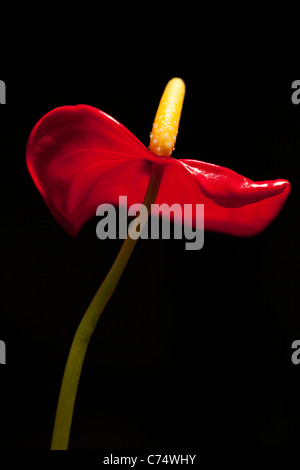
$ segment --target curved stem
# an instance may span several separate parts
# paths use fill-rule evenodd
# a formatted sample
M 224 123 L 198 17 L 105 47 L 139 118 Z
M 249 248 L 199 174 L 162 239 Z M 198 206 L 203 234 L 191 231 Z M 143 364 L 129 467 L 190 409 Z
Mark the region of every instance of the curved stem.
M 51 450 L 67 450 L 68 446 L 73 413 L 80 376 L 87 348 L 93 332 L 104 309 L 115 289 L 119 281 L 138 239 L 133 239 L 130 235 L 133 229 L 132 225 L 115 261 L 95 295 L 84 315 L 78 327 L 73 340 L 67 361 L 61 386 L 54 427 L 51 446 Z M 148 215 L 140 223 L 140 228 L 139 232 L 141 233 L 151 211 L 151 205 L 155 202 L 158 192 L 163 172 L 163 165 L 158 165 L 153 163 L 151 175 L 145 197 L 143 203 L 147 208 Z

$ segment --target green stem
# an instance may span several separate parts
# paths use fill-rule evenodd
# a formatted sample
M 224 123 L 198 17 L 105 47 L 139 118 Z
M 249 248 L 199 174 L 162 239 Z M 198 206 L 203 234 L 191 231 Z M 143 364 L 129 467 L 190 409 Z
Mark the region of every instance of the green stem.
M 67 361 L 61 386 L 57 408 L 51 446 L 51 450 L 67 450 L 68 446 L 73 413 L 80 376 L 87 348 L 93 332 L 104 309 L 115 289 L 119 281 L 138 239 L 131 238 L 132 226 L 110 270 L 95 295 L 83 317 L 78 327 L 73 340 Z M 143 203 L 147 208 L 149 216 L 151 209 L 151 204 L 155 202 L 158 192 L 163 171 L 163 165 L 155 165 L 153 162 L 151 176 Z M 140 234 L 148 218 L 148 216 L 144 220 L 140 221 Z

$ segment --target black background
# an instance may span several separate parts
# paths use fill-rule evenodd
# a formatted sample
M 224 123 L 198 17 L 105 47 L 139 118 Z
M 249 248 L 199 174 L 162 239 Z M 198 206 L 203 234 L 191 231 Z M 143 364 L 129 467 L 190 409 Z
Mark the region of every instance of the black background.
M 120 240 L 99 241 L 95 235 L 96 219 L 89 222 L 75 239 L 71 239 L 53 219 L 30 177 L 25 164 L 25 146 L 32 127 L 46 112 L 59 105 L 84 103 L 100 108 L 120 121 L 147 145 L 156 109 L 165 84 L 176 75 L 184 79 L 187 89 L 174 157 L 199 159 L 228 167 L 254 180 L 285 178 L 292 182 L 292 191 L 280 215 L 262 235 L 244 239 L 206 232 L 203 250 L 196 252 L 185 251 L 183 240 L 140 240 L 114 295 L 106 309 L 89 346 L 78 392 L 69 449 L 122 450 L 147 450 L 223 448 L 297 448 L 300 439 L 299 368 L 291 363 L 291 343 L 300 337 L 299 280 L 299 214 L 300 106 L 292 105 L 292 81 L 300 79 L 299 60 L 300 8 L 287 8 L 274 1 L 270 7 L 249 3 L 247 7 L 213 5 L 209 8 L 195 2 L 163 6 L 154 2 L 94 4 L 87 2 L 31 2 L 2 13 L 0 79 L 6 82 L 7 104 L 0 107 L 1 163 L 1 258 L 0 337 L 7 346 L 7 364 L 0 369 L 0 449 L 49 449 L 59 388 L 70 344 L 80 319 L 122 245 Z

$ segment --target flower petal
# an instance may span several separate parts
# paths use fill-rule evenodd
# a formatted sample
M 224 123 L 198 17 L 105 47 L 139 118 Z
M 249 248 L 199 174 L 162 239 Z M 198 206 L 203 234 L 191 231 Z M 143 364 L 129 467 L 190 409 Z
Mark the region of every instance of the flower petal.
M 282 180 L 254 182 L 228 169 L 208 163 L 192 160 L 178 160 L 168 157 L 159 157 L 151 153 L 133 134 L 117 121 L 96 108 L 84 105 L 59 107 L 49 112 L 35 125 L 28 140 L 26 154 L 28 168 L 36 184 L 51 212 L 56 219 L 69 234 L 74 236 L 88 220 L 94 217 L 99 203 L 119 204 L 119 196 L 127 196 L 127 206 L 142 202 L 151 172 L 151 162 L 165 166 L 163 177 L 156 202 L 160 204 L 177 205 L 174 211 L 174 220 L 182 221 L 183 204 L 205 204 L 204 229 L 240 236 L 249 236 L 260 232 L 266 228 L 280 211 L 290 191 L 290 182 Z M 195 210 L 187 223 L 196 226 Z
M 134 203 L 143 198 L 151 170 L 151 164 L 146 158 L 150 153 L 136 137 L 120 123 L 100 110 L 86 105 L 58 107 L 43 116 L 33 129 L 28 140 L 26 152 L 26 158 L 29 171 L 51 212 L 56 219 L 70 235 L 76 235 L 85 222 L 95 215 L 96 207 L 102 203 L 118 204 L 118 195 L 129 195 L 129 199 Z
M 285 180 L 280 180 L 253 182 L 229 169 L 208 163 L 192 160 L 172 160 L 173 165 L 169 164 L 165 170 L 160 190 L 157 199 L 157 204 L 166 203 L 170 205 L 175 203 L 184 204 L 204 204 L 204 229 L 239 236 L 251 236 L 263 231 L 279 213 L 286 200 L 291 188 L 290 183 Z M 181 210 L 175 211 L 174 220 L 182 221 Z M 194 211 L 190 224 L 196 227 L 195 212 Z

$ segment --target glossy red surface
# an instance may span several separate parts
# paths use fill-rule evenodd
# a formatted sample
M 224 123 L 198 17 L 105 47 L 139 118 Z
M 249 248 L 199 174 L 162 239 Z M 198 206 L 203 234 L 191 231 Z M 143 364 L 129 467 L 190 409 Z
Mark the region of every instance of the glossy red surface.
M 265 229 L 279 213 L 290 191 L 290 183 L 282 179 L 267 181 L 254 182 L 228 169 L 215 165 L 195 160 L 178 160 L 171 157 L 158 157 L 153 154 L 127 129 L 114 119 L 98 109 L 85 105 L 58 107 L 42 117 L 32 130 L 27 144 L 26 159 L 31 176 L 54 217 L 71 236 L 75 236 L 84 224 L 95 215 L 97 206 L 103 202 L 118 205 L 119 197 L 126 195 L 128 205 L 142 202 L 150 176 L 152 162 L 164 166 L 164 172 L 156 203 L 179 204 L 204 204 L 204 229 L 240 236 L 248 236 L 256 234 Z M 181 209 L 175 212 L 175 220 L 181 220 Z M 195 226 L 195 220 L 191 217 L 190 223 Z

